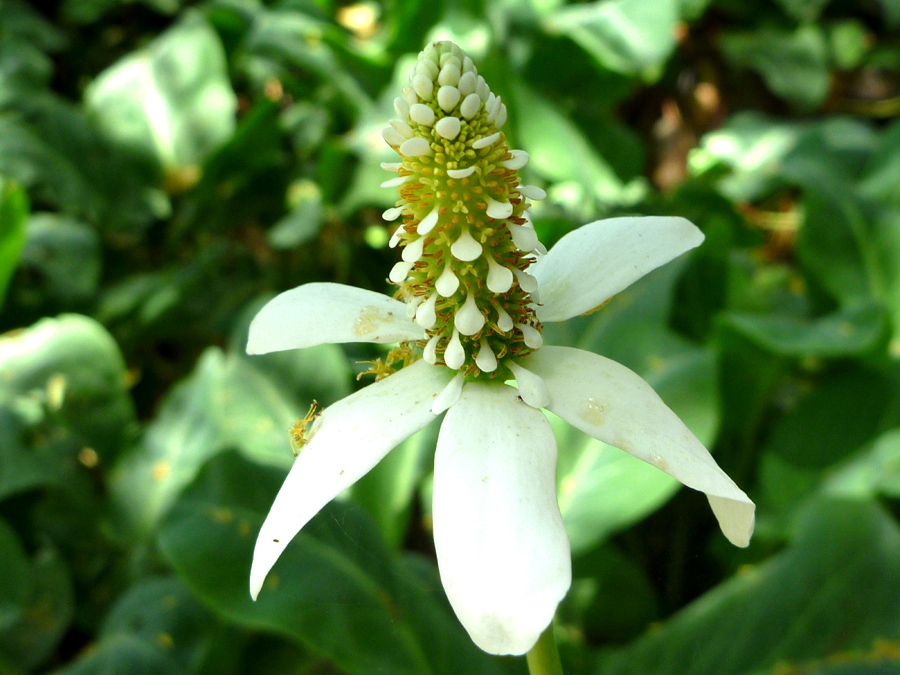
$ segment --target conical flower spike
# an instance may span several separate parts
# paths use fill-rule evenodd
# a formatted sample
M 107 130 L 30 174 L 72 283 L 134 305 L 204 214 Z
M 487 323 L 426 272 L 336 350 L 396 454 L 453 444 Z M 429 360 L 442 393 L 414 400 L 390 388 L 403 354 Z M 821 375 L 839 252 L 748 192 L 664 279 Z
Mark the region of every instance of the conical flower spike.
M 526 271 L 535 260 L 528 254 L 535 248 L 531 239 L 522 235 L 528 201 L 540 195 L 538 189 L 521 186 L 517 172 L 524 164 L 528 154 L 508 149 L 501 129 L 507 110 L 460 47 L 448 42 L 435 42 L 420 53 L 403 96 L 394 101 L 400 120 L 393 120 L 382 136 L 401 156 L 397 179 L 386 184 L 398 188 L 400 200 L 386 215 L 405 219 L 394 238 L 403 249 L 402 259 L 389 278 L 400 286 L 398 297 L 415 306 L 416 322 L 426 330 L 426 337 L 419 342 L 430 362 L 446 365 L 471 377 L 510 377 L 509 368 L 498 364 L 496 355 L 503 355 L 503 364 L 523 358 L 540 346 L 541 325 L 535 314 L 536 286 Z

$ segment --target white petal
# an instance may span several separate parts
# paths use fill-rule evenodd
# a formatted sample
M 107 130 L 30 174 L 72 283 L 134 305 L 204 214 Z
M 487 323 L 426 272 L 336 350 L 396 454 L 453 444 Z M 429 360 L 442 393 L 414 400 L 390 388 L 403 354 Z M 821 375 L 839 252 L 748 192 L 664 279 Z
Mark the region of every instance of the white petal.
M 275 500 L 259 534 L 254 552 L 250 578 L 250 591 L 255 600 L 269 571 L 292 538 L 322 507 L 372 469 L 393 447 L 428 424 L 434 417 L 431 411 L 432 401 L 445 387 L 449 378 L 445 368 L 435 367 L 421 361 L 363 389 L 327 408 L 314 424 L 310 440 L 298 456 Z M 302 574 L 302 569 L 292 572 Z
M 461 95 L 459 90 L 454 86 L 440 86 L 437 97 L 439 105 L 443 111 L 448 112 L 452 111 L 460 101 Z
M 434 227 L 437 224 L 439 215 L 439 209 L 437 206 L 432 209 L 432 211 L 421 220 L 417 227 L 417 233 L 421 235 L 427 235 Z
M 455 88 L 459 81 L 461 76 L 459 66 L 452 63 L 447 63 L 441 70 L 438 79 L 439 85 L 446 86 Z
M 486 281 L 487 288 L 494 293 L 502 294 L 508 292 L 512 286 L 514 278 L 512 271 L 508 268 L 496 262 L 490 255 L 486 256 L 489 270 Z
M 561 321 L 592 310 L 649 272 L 702 243 L 704 236 L 693 224 L 683 218 L 671 217 L 625 217 L 593 222 L 566 235 L 529 270 L 538 279 L 543 306 L 538 309 L 538 318 L 543 322 Z
M 466 356 L 465 351 L 461 343 L 457 329 L 454 328 L 444 354 L 444 360 L 447 366 L 453 370 L 457 370 L 464 364 Z
M 546 199 L 546 192 L 542 189 L 536 186 L 530 185 L 521 185 L 518 189 L 520 194 L 529 199 L 538 201 Z
M 500 137 L 500 132 L 495 133 L 477 140 L 472 143 L 472 147 L 476 149 L 480 149 L 488 147 L 496 142 Z
M 388 127 L 383 128 L 381 133 L 383 138 L 390 146 L 395 147 L 400 145 L 404 141 L 404 137 L 392 127 L 388 126 Z
M 465 178 L 471 175 L 475 172 L 476 166 L 472 165 L 468 167 L 463 169 L 447 169 L 447 175 L 452 178 L 456 179 L 460 179 Z
M 415 263 L 421 258 L 424 248 L 425 238 L 421 236 L 412 241 L 408 241 L 404 247 L 401 255 L 401 259 L 406 262 Z
M 486 205 L 487 205 L 486 212 L 488 216 L 494 219 L 504 219 L 509 217 L 513 211 L 513 207 L 511 203 L 507 202 L 499 202 L 489 197 L 485 197 Z
M 440 414 L 456 404 L 460 397 L 465 381 L 465 375 L 459 372 L 446 386 L 435 399 L 431 409 L 432 413 L 436 415 Z
M 460 236 L 457 240 L 451 247 L 451 254 L 458 260 L 468 262 L 476 260 L 481 254 L 483 250 L 482 245 L 473 238 L 468 229 L 464 226 Z
M 508 118 L 508 112 L 507 108 L 505 104 L 501 104 L 500 108 L 494 122 L 496 128 L 502 128 L 505 124 Z
M 314 346 L 319 344 L 357 342 L 394 343 L 402 341 L 423 339 L 424 332 L 406 317 L 405 307 L 402 302 L 375 292 L 334 283 L 310 283 L 280 294 L 265 305 L 250 324 L 247 354 L 259 354 Z
M 506 333 L 513 329 L 514 324 L 509 314 L 500 306 L 496 306 L 498 317 L 497 324 L 502 333 Z
M 405 122 L 401 120 L 390 120 L 391 125 L 403 138 L 408 139 L 412 138 L 414 135 L 412 128 Z
M 389 274 L 389 279 L 395 283 L 400 283 L 404 281 L 415 263 L 404 261 L 400 261 L 393 266 Z
M 516 383 L 521 397 L 525 403 L 535 408 L 540 408 L 547 407 L 551 400 L 549 391 L 542 377 L 512 360 L 504 362 L 516 378 Z
M 430 364 L 434 365 L 437 360 L 436 351 L 440 338 L 440 334 L 434 334 L 428 341 L 423 351 L 423 358 Z
M 395 173 L 399 172 L 400 166 L 401 168 L 401 163 L 397 162 L 393 163 L 383 162 L 381 164 L 381 168 Z
M 754 504 L 718 466 L 710 454 L 677 416 L 665 404 L 647 383 L 634 373 L 620 364 L 592 353 L 572 348 L 546 346 L 521 362 L 542 377 L 551 394 L 550 410 L 589 435 L 625 451 L 655 466 L 692 488 L 706 493 L 724 534 L 735 546 L 747 546 L 754 527 Z
M 475 358 L 476 365 L 483 372 L 491 372 L 495 371 L 498 365 L 497 359 L 489 345 L 486 337 L 482 337 L 480 341 L 480 348 Z
M 397 187 L 411 180 L 412 175 L 407 175 L 405 176 L 399 176 L 388 180 L 381 183 L 379 187 L 386 188 Z
M 461 77 L 457 86 L 463 96 L 467 97 L 473 95 L 475 91 L 477 82 L 477 77 L 475 73 L 471 71 L 466 71 Z M 480 106 L 481 102 L 479 98 L 478 105 Z
M 435 126 L 435 129 L 440 136 L 448 140 L 454 140 L 459 134 L 461 127 L 460 119 L 451 116 L 441 118 Z
M 412 80 L 412 86 L 419 98 L 426 101 L 431 99 L 433 95 L 433 81 L 426 75 L 419 73 Z
M 478 307 L 473 294 L 469 293 L 462 307 L 457 310 L 454 319 L 454 325 L 461 334 L 467 336 L 472 336 L 479 332 L 485 324 L 485 318 Z
M 511 159 L 499 163 L 507 169 L 516 170 L 523 168 L 527 163 L 529 159 L 529 156 L 527 152 L 522 150 L 510 150 L 510 154 L 512 155 Z
M 398 151 L 401 155 L 410 157 L 417 156 L 431 155 L 431 147 L 426 139 L 419 137 L 414 137 L 402 142 Z
M 543 338 L 541 333 L 535 327 L 522 323 L 515 325 L 523 335 L 523 340 L 527 346 L 533 349 L 539 349 L 543 344 Z
M 482 104 L 481 100 L 476 93 L 469 93 L 462 102 L 460 109 L 461 114 L 466 120 L 473 118 L 478 112 Z M 462 92 L 462 79 L 460 85 L 460 89 Z M 465 79 L 466 75 L 462 77 Z
M 386 221 L 390 222 L 396 220 L 402 213 L 406 205 L 401 205 L 387 210 L 382 214 L 382 218 Z
M 433 110 L 425 104 L 418 103 L 410 107 L 410 118 L 418 124 L 426 126 L 433 126 L 435 119 L 435 115 Z
M 572 581 L 569 545 L 555 494 L 556 445 L 547 417 L 518 400 L 515 390 L 500 384 L 467 383 L 457 404 L 450 409 L 442 425 L 435 457 L 433 517 L 435 545 L 442 582 L 453 609 L 477 646 L 493 654 L 523 654 L 529 650 L 549 623 Z
M 436 315 L 435 306 L 438 295 L 435 291 L 427 300 L 418 305 L 415 316 L 415 320 L 418 325 L 427 330 L 433 327 L 436 322 Z
M 458 279 L 453 272 L 450 265 L 448 263 L 435 283 L 435 290 L 443 297 L 451 297 L 456 291 L 460 284 Z
M 508 226 L 514 243 L 519 250 L 526 253 L 534 251 L 539 246 L 539 241 L 535 230 L 532 228 L 512 223 L 509 223 Z
M 405 99 L 401 97 L 396 97 L 393 102 L 394 108 L 399 117 L 405 121 L 408 121 L 409 119 L 410 106 Z

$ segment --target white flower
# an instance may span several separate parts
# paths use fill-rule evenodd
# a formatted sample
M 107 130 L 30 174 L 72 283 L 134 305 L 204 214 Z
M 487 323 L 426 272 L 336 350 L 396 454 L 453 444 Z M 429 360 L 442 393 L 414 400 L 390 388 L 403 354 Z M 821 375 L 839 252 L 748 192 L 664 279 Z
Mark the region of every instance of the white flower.
M 529 354 L 505 364 L 515 376 L 518 388 L 484 377 L 466 379 L 463 372 L 422 359 L 327 408 L 308 431 L 309 441 L 297 458 L 261 530 L 255 548 L 250 581 L 251 594 L 256 598 L 267 574 L 291 539 L 323 506 L 374 467 L 394 447 L 445 411 L 436 451 L 433 510 L 435 543 L 442 582 L 455 612 L 475 643 L 489 653 L 518 655 L 528 651 L 551 620 L 571 581 L 570 551 L 555 492 L 556 444 L 543 407 L 590 435 L 654 465 L 690 487 L 705 493 L 725 536 L 737 546 L 747 546 L 754 526 L 754 504 L 717 465 L 706 449 L 642 379 L 622 365 L 583 350 L 536 344 Z M 561 321 L 592 310 L 648 272 L 702 243 L 703 234 L 682 218 L 645 217 L 597 221 L 568 234 L 528 269 L 538 283 L 536 317 L 541 323 Z M 257 354 L 327 343 L 424 341 L 427 333 L 403 302 L 376 293 L 331 283 L 313 283 L 283 293 L 266 305 L 252 322 L 247 352 Z

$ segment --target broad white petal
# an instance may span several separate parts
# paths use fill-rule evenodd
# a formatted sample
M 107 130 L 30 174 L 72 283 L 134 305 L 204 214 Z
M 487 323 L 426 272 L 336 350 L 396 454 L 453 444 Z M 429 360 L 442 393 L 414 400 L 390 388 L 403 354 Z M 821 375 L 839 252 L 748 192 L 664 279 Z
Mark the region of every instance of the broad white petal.
M 702 243 L 704 239 L 703 233 L 686 219 L 675 217 L 624 217 L 597 221 L 586 225 L 566 235 L 528 270 L 538 281 L 542 306 L 536 311 L 541 322 L 562 321 L 593 310 L 646 274 Z
M 322 507 L 372 469 L 391 449 L 434 419 L 431 409 L 433 400 L 444 388 L 450 378 L 449 370 L 420 361 L 388 377 L 370 385 L 324 410 L 312 427 L 308 444 L 302 448 L 277 496 L 261 529 L 255 547 L 250 577 L 250 593 L 255 600 L 269 571 L 293 537 Z
M 424 339 L 425 332 L 407 317 L 405 304 L 380 293 L 334 283 L 309 283 L 280 294 L 265 305 L 250 324 L 247 354 L 262 354 L 278 351 L 309 347 L 324 343 L 369 342 L 380 343 L 394 343 L 402 341 Z
M 571 582 L 570 550 L 555 492 L 556 443 L 545 414 L 518 400 L 516 390 L 501 384 L 469 383 L 465 387 L 459 402 L 448 411 L 441 428 L 435 457 L 433 519 L 435 544 L 442 581 L 452 607 L 475 643 L 486 652 L 497 654 L 523 654 L 533 646 L 554 615 Z
M 734 545 L 747 547 L 754 527 L 755 505 L 719 467 L 708 451 L 645 381 L 624 366 L 596 354 L 573 348 L 545 346 L 521 362 L 541 377 L 550 391 L 551 401 L 547 408 L 580 430 L 655 466 L 689 487 L 706 493 L 723 533 Z

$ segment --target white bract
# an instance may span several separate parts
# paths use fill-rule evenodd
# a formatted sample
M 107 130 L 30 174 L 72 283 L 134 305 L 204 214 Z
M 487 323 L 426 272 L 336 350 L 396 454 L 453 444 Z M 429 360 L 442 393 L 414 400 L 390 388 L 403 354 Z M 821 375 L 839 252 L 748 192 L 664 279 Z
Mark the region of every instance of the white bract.
M 688 486 L 706 493 L 725 536 L 737 546 L 747 546 L 754 526 L 754 504 L 718 466 L 700 442 L 637 374 L 608 359 L 582 350 L 545 345 L 518 364 L 528 383 L 519 378 L 519 391 L 501 382 L 465 382 L 451 368 L 419 361 L 327 408 L 312 426 L 309 443 L 298 456 L 260 532 L 253 558 L 250 586 L 254 599 L 262 588 L 265 577 L 290 540 L 328 502 L 372 469 L 391 449 L 445 411 L 435 458 L 434 535 L 441 577 L 452 606 L 477 645 L 494 654 L 521 654 L 529 650 L 552 618 L 571 581 L 570 552 L 555 493 L 556 446 L 547 418 L 532 404 L 544 407 L 588 434 L 651 463 Z M 539 283 L 541 322 L 562 321 L 597 307 L 643 275 L 703 242 L 703 234 L 681 218 L 614 218 L 591 223 L 567 235 L 531 268 Z M 382 294 L 319 282 L 283 293 L 263 308 L 252 322 L 247 352 L 257 354 L 330 342 L 383 342 L 424 337 L 424 330 L 406 315 L 405 305 Z
M 395 108 L 400 117 L 383 130 L 384 139 L 401 155 L 401 163 L 385 167 L 400 174 L 383 186 L 399 188 L 398 204 L 385 212 L 385 219 L 403 218 L 389 244 L 401 247 L 401 259 L 388 274 L 404 301 L 333 283 L 308 284 L 282 294 L 266 305 L 251 323 L 247 352 L 253 354 L 345 342 L 402 343 L 389 361 L 409 364 L 394 373 L 388 362 L 375 372 L 384 378 L 324 410 L 305 434 L 306 440 L 258 536 L 249 585 L 255 599 L 268 573 L 291 539 L 323 506 L 373 468 L 391 449 L 444 413 L 435 458 L 433 525 L 439 571 L 452 607 L 477 646 L 494 654 L 523 654 L 533 647 L 571 584 L 570 550 L 555 491 L 556 445 L 544 407 L 586 433 L 650 463 L 706 495 L 725 535 L 737 546 L 747 546 L 754 527 L 754 505 L 720 468 L 691 432 L 642 379 L 623 366 L 587 351 L 543 345 L 542 323 L 562 321 L 594 309 L 650 271 L 702 243 L 702 232 L 682 218 L 619 218 L 591 223 L 569 233 L 546 253 L 526 216 L 530 201 L 546 196 L 541 188 L 520 185 L 517 172 L 528 160 L 527 152 L 508 149 L 502 130 L 508 111 L 456 44 L 437 42 L 424 49 Z

